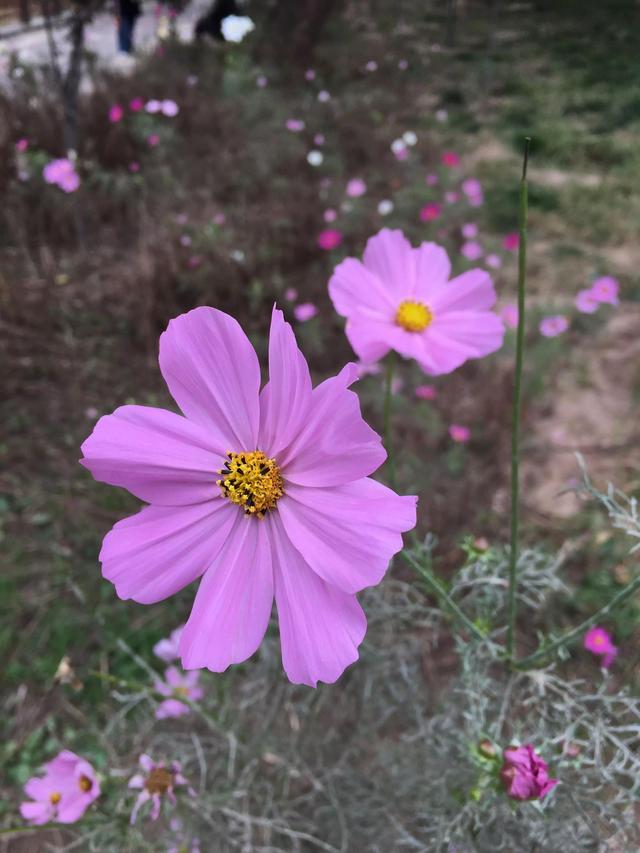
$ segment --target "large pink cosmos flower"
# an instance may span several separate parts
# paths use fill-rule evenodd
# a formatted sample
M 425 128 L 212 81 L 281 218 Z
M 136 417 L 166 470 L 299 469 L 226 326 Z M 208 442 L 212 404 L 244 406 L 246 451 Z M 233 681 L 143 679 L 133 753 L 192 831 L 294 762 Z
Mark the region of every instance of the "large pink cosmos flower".
M 68 824 L 76 822 L 84 813 L 89 806 L 100 794 L 100 785 L 94 769 L 88 762 L 71 751 L 63 750 L 51 761 L 44 766 L 45 776 L 30 778 L 24 788 L 25 792 L 32 800 L 21 803 L 20 810 L 21 814 L 30 824 L 41 825 L 51 821 Z
M 313 389 L 308 366 L 281 311 L 273 310 L 269 347 L 269 381 L 260 392 L 260 367 L 254 349 L 235 319 L 220 311 L 202 306 L 171 321 L 160 341 L 160 367 L 172 395 L 186 417 L 160 409 L 127 404 L 100 420 L 83 446 L 83 463 L 97 480 L 123 487 L 151 505 L 118 523 L 106 537 L 100 554 L 104 576 L 115 584 L 118 597 L 148 604 L 163 600 L 202 576 L 192 612 L 179 641 L 184 669 L 205 668 L 219 672 L 250 657 L 258 647 L 269 623 L 274 596 L 279 616 L 283 664 L 290 681 L 316 686 L 318 680 L 333 682 L 357 658 L 367 621 L 354 593 L 381 581 L 391 557 L 403 547 L 401 533 L 414 527 L 416 497 L 402 497 L 368 477 L 386 459 L 380 438 L 362 419 L 357 396 L 348 389 L 359 373 L 354 363 Z
M 492 281 L 488 272 L 474 268 L 449 281 L 451 266 L 445 249 L 434 243 L 423 243 L 415 250 L 400 231 L 384 229 L 368 241 L 362 262 L 348 257 L 337 266 L 329 283 L 329 293 L 337 312 L 347 318 L 346 335 L 362 362 L 379 361 L 391 348 L 404 357 L 416 359 L 426 373 L 434 375 L 451 372 L 468 359 L 481 357 L 501 348 L 505 329 L 498 316 L 490 310 L 496 299 Z

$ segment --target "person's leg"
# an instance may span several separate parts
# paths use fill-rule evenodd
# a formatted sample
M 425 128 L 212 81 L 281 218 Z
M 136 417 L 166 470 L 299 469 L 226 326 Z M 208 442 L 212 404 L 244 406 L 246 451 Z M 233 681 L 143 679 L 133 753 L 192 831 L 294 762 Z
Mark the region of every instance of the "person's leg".
M 130 54 L 132 50 L 132 43 L 133 27 L 131 19 L 127 17 L 121 16 L 119 20 L 118 39 L 119 50 Z

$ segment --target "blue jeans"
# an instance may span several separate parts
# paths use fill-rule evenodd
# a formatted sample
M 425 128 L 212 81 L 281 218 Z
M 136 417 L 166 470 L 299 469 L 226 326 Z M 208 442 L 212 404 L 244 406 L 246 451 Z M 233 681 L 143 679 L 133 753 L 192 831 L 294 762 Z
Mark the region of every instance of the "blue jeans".
M 135 24 L 135 18 L 125 18 L 121 16 L 119 20 L 118 35 L 118 47 L 120 51 L 127 53 L 131 53 L 133 49 L 133 35 Z

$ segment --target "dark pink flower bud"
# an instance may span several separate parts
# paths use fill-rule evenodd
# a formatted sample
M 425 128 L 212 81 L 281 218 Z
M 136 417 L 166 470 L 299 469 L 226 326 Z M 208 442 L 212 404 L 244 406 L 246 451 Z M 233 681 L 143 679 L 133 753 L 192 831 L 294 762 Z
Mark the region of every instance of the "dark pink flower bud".
M 560 780 L 550 778 L 548 774 L 548 767 L 546 763 L 536 752 L 531 744 L 526 744 L 520 747 L 512 746 L 504 750 L 504 760 L 500 775 L 501 780 L 508 796 L 513 799 L 523 801 L 543 798 Z

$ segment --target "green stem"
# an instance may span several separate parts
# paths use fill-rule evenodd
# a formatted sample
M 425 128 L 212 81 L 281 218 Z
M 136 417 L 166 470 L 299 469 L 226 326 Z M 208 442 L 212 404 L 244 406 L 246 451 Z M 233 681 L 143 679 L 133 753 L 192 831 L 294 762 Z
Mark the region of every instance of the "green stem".
M 560 638 L 546 646 L 541 647 L 535 652 L 519 661 L 515 661 L 514 665 L 517 669 L 526 670 L 547 657 L 561 647 L 569 643 L 605 616 L 618 605 L 635 593 L 640 587 L 640 574 L 617 593 L 610 601 L 590 617 Z
M 409 564 L 420 576 L 436 595 L 446 606 L 453 615 L 462 622 L 475 638 L 482 641 L 485 640 L 485 634 L 469 619 L 446 591 L 438 579 L 425 567 L 421 565 L 407 552 L 403 551 L 402 556 Z
M 522 176 L 520 183 L 519 212 L 518 296 L 518 324 L 517 329 L 515 375 L 512 417 L 511 476 L 511 522 L 508 603 L 508 615 L 506 645 L 507 658 L 512 660 L 514 652 L 514 636 L 517 611 L 516 589 L 517 585 L 518 537 L 519 529 L 519 467 L 522 371 L 523 366 L 525 311 L 526 259 L 528 201 L 527 170 L 531 138 L 527 137 L 525 141 L 525 147 Z
M 392 386 L 395 361 L 393 352 L 390 352 L 387 361 L 385 384 L 383 426 L 384 444 L 387 455 L 387 462 L 389 474 L 389 483 L 392 488 L 395 488 L 395 465 L 393 455 L 392 438 L 391 434 L 392 422 Z

